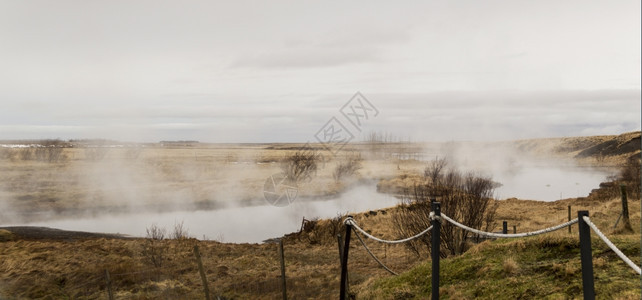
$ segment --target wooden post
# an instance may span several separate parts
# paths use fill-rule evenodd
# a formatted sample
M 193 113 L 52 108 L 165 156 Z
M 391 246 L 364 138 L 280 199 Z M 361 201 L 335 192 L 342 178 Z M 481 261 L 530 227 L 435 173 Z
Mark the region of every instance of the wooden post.
M 502 224 L 502 234 L 507 234 L 508 232 L 507 225 L 507 221 L 503 221 Z
M 282 288 L 283 300 L 287 300 L 286 278 L 285 266 L 284 257 L 283 242 L 281 238 L 279 241 L 279 252 L 281 267 L 281 278 Z
M 343 245 L 341 233 L 337 235 L 338 242 L 339 256 L 340 264 L 340 268 L 342 268 L 343 264 Z M 349 279 L 348 275 L 346 275 L 346 285 L 347 287 L 347 282 Z
M 338 246 L 339 254 L 340 264 L 342 264 L 343 251 L 342 246 L 343 246 L 342 243 L 341 238 L 342 238 L 340 234 L 337 234 Z
M 343 245 L 341 270 L 340 285 L 340 300 L 345 300 L 347 297 L 347 292 L 348 260 L 350 241 L 351 233 L 352 229 L 352 225 L 345 223 L 346 231 L 345 241 Z M 350 217 L 352 216 L 347 216 Z
M 431 258 L 432 270 L 431 287 L 431 291 L 432 300 L 439 300 L 439 280 L 440 258 L 440 232 L 441 226 L 440 219 L 435 219 L 431 220 L 432 229 L 431 238 Z M 431 202 L 431 210 L 437 218 L 441 217 L 440 210 L 440 202 Z
M 517 232 L 516 225 L 513 225 L 513 234 L 516 234 Z
M 584 221 L 583 216 L 588 216 L 588 211 L 578 211 L 578 221 L 580 242 L 581 267 L 583 287 L 583 296 L 585 300 L 591 300 L 595 299 L 594 280 L 592 260 L 591 237 L 590 226 Z
M 568 209 L 568 220 L 570 223 L 571 219 L 571 207 L 569 204 Z M 568 233 L 570 234 L 572 231 L 572 226 L 568 226 Z
M 200 276 L 202 280 L 205 297 L 206 300 L 211 300 L 209 290 L 208 284 L 205 272 L 203 266 L 201 256 L 198 247 L 198 245 L 194 245 L 194 254 L 196 258 L 199 270 Z
M 627 193 L 626 185 L 622 184 L 620 186 L 621 195 L 622 207 L 622 219 L 624 226 L 625 230 L 629 231 L 633 231 L 632 227 L 630 223 L 628 206 Z
M 109 272 L 106 268 L 105 270 L 106 286 L 107 288 L 109 300 L 113 300 L 114 298 L 111 282 L 111 280 Z

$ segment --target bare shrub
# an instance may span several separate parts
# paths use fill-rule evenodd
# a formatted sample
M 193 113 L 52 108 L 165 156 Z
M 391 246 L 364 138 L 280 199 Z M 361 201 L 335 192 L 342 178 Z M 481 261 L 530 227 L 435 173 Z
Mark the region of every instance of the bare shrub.
M 180 240 L 190 239 L 188 230 L 184 225 L 184 221 L 180 221 L 182 222 L 175 222 L 173 229 L 170 235 L 171 239 Z
M 337 164 L 333 173 L 333 177 L 335 181 L 339 181 L 343 178 L 353 176 L 358 170 L 362 168 L 361 163 L 363 159 L 359 153 L 356 154 L 348 155 L 345 159 Z
M 166 236 L 166 229 L 159 227 L 155 224 L 152 224 L 150 227 L 146 228 L 146 240 L 143 246 L 142 254 L 153 266 L 158 268 L 162 267 L 164 261 L 167 255 L 168 248 L 163 241 Z
M 636 198 L 638 198 L 640 194 L 641 174 L 641 165 L 640 152 L 638 154 L 629 158 L 621 169 L 620 168 L 619 179 L 627 186 L 627 190 L 631 195 L 635 195 Z
M 285 158 L 282 163 L 281 168 L 284 174 L 291 180 L 298 182 L 305 179 L 307 180 L 311 180 L 313 174 L 316 174 L 317 168 L 317 162 L 318 158 L 316 154 L 312 151 L 308 151 L 300 150 L 289 156 Z
M 411 194 L 410 189 L 406 189 L 401 203 L 392 215 L 392 220 L 395 231 L 402 238 L 409 237 L 420 233 L 431 225 L 429 214 L 430 214 L 430 201 L 427 201 L 427 198 L 420 198 L 416 201 Z M 422 256 L 423 250 L 427 251 L 426 255 L 430 255 L 431 243 L 431 233 L 428 233 L 416 239 L 414 239 L 404 244 L 407 248 L 418 256 Z M 420 190 L 413 187 L 413 191 Z
M 429 178 L 430 182 L 434 184 L 440 182 L 443 176 L 443 172 L 445 168 L 447 165 L 447 161 L 445 158 L 441 158 L 437 157 L 436 159 L 431 162 L 429 166 L 427 166 L 424 170 L 424 177 Z
M 333 218 L 329 219 L 327 232 L 330 238 L 333 240 L 341 231 L 344 228 L 343 221 L 347 213 L 337 213 L 337 215 Z
M 467 226 L 478 229 L 488 231 L 495 227 L 494 218 L 496 206 L 492 197 L 495 189 L 495 184 L 490 177 L 486 177 L 473 173 L 464 174 L 452 169 L 443 175 L 443 165 L 440 161 L 428 167 L 427 177 L 423 181 L 406 190 L 404 194 L 404 201 L 393 216 L 393 223 L 399 236 L 406 237 L 419 233 L 430 225 L 430 199 L 434 198 L 441 203 L 441 212 Z M 441 232 L 441 244 L 446 252 L 441 256 L 460 254 L 467 250 L 468 241 L 471 237 L 467 231 L 463 231 L 449 223 L 442 223 Z M 420 256 L 423 248 L 430 252 L 430 238 L 428 234 L 414 242 L 408 243 L 407 247 Z

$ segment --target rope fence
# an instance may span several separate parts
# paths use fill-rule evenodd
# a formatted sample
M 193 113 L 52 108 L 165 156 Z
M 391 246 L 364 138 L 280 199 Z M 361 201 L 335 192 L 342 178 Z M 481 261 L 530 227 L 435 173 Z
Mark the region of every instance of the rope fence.
M 588 211 L 578 211 L 578 217 L 561 224 L 539 230 L 521 233 L 507 234 L 504 227 L 504 233 L 487 232 L 472 228 L 456 221 L 440 212 L 440 203 L 434 201 L 429 217 L 432 225 L 414 236 L 397 240 L 388 240 L 376 237 L 363 230 L 350 215 L 344 221 L 346 228 L 346 239 L 345 244 L 349 246 L 350 234 L 352 230 L 366 251 L 380 266 L 393 275 L 398 275 L 379 260 L 368 247 L 361 237 L 359 233 L 375 241 L 387 244 L 398 244 L 408 242 L 418 238 L 432 230 L 431 241 L 432 239 L 431 256 L 433 261 L 432 278 L 432 299 L 439 299 L 439 254 L 440 229 L 442 219 L 459 228 L 481 236 L 496 238 L 519 238 L 539 235 L 553 232 L 579 223 L 580 246 L 584 299 L 595 299 L 590 234 L 591 228 L 609 248 L 621 259 L 638 274 L 642 275 L 641 268 L 619 250 L 599 229 L 588 217 Z M 342 252 L 342 278 L 347 278 L 347 269 L 348 253 L 347 249 Z M 340 299 L 345 299 L 345 285 L 342 280 Z
M 371 251 L 359 235 L 355 228 L 353 228 L 354 231 L 356 236 L 367 252 L 377 263 L 387 271 L 393 275 L 397 275 L 399 274 L 395 272 L 390 269 L 377 258 Z
M 404 239 L 396 240 L 386 240 L 378 238 L 368 233 L 357 225 L 357 224 L 352 217 L 348 217 L 344 222 L 345 222 L 345 224 L 351 223 L 349 224 L 353 226 L 353 228 L 357 230 L 367 237 L 374 240 L 382 243 L 393 244 L 398 244 L 407 242 L 416 239 L 430 231 L 432 228 L 432 226 L 429 226 L 428 228 L 421 232 L 413 236 Z
M 590 226 L 593 231 L 602 239 L 610 249 L 614 252 L 629 266 L 638 274 L 642 274 L 642 269 L 638 266 L 630 259 L 625 255 L 606 237 L 599 229 L 595 224 L 591 222 L 589 217 L 585 216 L 584 215 L 583 219 L 586 224 Z
M 551 227 L 535 231 L 528 232 L 515 234 L 503 234 L 488 232 L 486 232 L 469 227 L 458 222 L 450 218 L 446 215 L 442 215 L 440 216 L 452 224 L 464 230 L 480 235 L 497 238 L 516 238 L 532 236 L 548 233 L 570 226 L 578 222 L 578 217 L 570 221 Z

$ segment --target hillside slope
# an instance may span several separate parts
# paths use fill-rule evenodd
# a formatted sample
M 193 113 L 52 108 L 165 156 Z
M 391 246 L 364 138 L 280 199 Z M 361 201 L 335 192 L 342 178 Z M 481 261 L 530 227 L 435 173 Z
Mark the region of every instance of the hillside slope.
M 578 238 L 560 235 L 551 237 L 538 237 L 510 240 L 488 241 L 478 245 L 463 255 L 440 261 L 440 299 L 573 299 L 582 297 L 582 282 Z M 593 240 L 593 257 L 596 295 L 600 299 L 640 299 L 639 276 L 621 261 L 600 240 Z M 396 277 L 389 277 L 378 280 L 363 290 L 358 299 L 425 299 L 431 296 L 431 262 L 428 261 Z M 640 243 L 633 237 L 618 237 L 613 240 L 625 253 L 639 264 Z
M 514 145 L 521 151 L 533 153 L 544 156 L 555 155 L 567 158 L 572 158 L 584 163 L 594 165 L 607 165 L 616 166 L 625 164 L 628 159 L 632 157 L 639 156 L 642 148 L 640 131 L 636 131 L 617 135 L 574 137 L 537 139 L 515 141 Z

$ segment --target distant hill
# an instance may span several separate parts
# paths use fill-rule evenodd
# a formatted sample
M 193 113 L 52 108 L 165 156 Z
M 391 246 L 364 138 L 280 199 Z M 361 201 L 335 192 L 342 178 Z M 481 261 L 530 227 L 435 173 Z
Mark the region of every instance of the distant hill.
M 622 165 L 629 159 L 636 156 L 640 156 L 642 146 L 641 141 L 641 131 L 637 131 L 616 135 L 594 136 L 538 139 L 515 141 L 515 145 L 520 151 L 544 154 L 554 154 L 577 159 L 581 161 L 589 161 L 593 164 L 618 165 Z
M 602 142 L 595 145 L 590 145 L 586 148 L 580 151 L 576 156 L 577 158 L 608 156 L 618 156 L 623 155 L 629 157 L 640 154 L 641 148 L 641 135 L 640 131 L 623 134 L 609 138 Z

